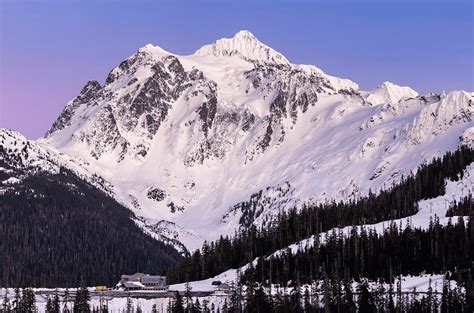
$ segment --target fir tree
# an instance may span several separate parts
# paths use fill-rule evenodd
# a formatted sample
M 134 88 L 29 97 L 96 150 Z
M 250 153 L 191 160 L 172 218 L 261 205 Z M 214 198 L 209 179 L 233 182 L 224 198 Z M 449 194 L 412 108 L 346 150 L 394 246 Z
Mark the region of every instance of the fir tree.
M 239 281 L 237 285 L 233 282 L 232 281 L 231 286 L 230 304 L 229 305 L 226 300 L 226 304 L 226 310 L 231 312 L 240 313 L 242 312 L 242 304 L 243 298 L 242 300 L 241 286 Z
M 90 297 L 88 289 L 83 285 L 83 286 L 76 291 L 76 296 L 74 302 L 73 309 L 74 313 L 87 313 L 91 311 L 89 301 L 90 301 Z
M 46 311 L 47 313 L 51 313 L 54 312 L 52 301 L 50 297 L 48 295 L 47 300 L 46 307 Z
M 376 312 L 376 308 L 374 304 L 373 298 L 369 291 L 368 286 L 366 281 L 365 280 L 360 283 L 359 283 L 357 288 L 358 296 L 358 310 L 361 312 L 371 313 L 372 312 Z
M 305 313 L 309 313 L 313 311 L 311 303 L 311 299 L 309 289 L 310 288 L 306 287 L 304 293 L 304 311 Z
M 189 282 L 186 282 L 185 287 L 185 294 L 184 292 L 186 307 L 186 312 L 188 313 L 192 312 L 193 308 L 192 295 L 191 290 L 192 292 L 192 288 Z
M 196 299 L 192 308 L 192 312 L 195 313 L 200 313 L 202 310 L 201 305 L 199 301 L 199 299 L 197 296 Z
M 249 293 L 248 294 L 247 304 L 245 308 L 245 312 L 253 312 L 257 313 L 268 312 L 272 312 L 273 310 L 271 303 L 265 292 L 265 291 L 262 285 L 260 284 L 261 285 L 257 288 L 253 288 L 253 290 Z
M 324 278 L 322 286 L 323 292 L 323 298 L 324 308 L 324 312 L 329 313 L 330 313 L 333 303 L 329 279 L 325 273 L 324 274 Z
M 204 313 L 208 313 L 210 311 L 209 308 L 209 301 L 206 299 L 203 300 L 202 312 Z
M 393 298 L 394 294 L 393 283 L 394 282 L 390 281 L 388 293 L 387 298 L 388 296 L 387 311 L 390 313 L 395 313 L 396 311 L 396 310 Z
M 52 307 L 53 311 L 51 311 L 55 313 L 59 313 L 61 312 L 60 307 L 60 300 L 58 295 L 57 290 L 55 290 L 55 294 L 52 300 Z
M 133 313 L 133 303 L 131 298 L 127 297 L 126 305 L 125 310 L 126 313 Z
M 183 302 L 183 300 L 179 292 L 177 291 L 176 290 L 175 296 L 175 300 L 172 307 L 172 312 L 175 313 L 183 313 L 185 312 Z
M 350 312 L 348 313 L 356 312 L 356 306 L 354 301 L 354 297 L 352 287 L 350 283 L 351 282 L 345 281 L 344 284 L 344 312 Z
M 69 295 L 69 290 L 67 287 L 64 292 L 63 299 L 63 313 L 68 313 L 70 312 L 69 305 L 69 300 L 70 302 Z
M 25 288 L 24 290 L 23 288 L 22 296 L 20 300 L 19 311 L 27 313 L 28 312 L 35 312 L 36 310 L 36 301 L 34 291 L 30 288 Z
M 293 286 L 293 289 L 291 290 L 290 301 L 290 307 L 292 312 L 302 312 L 303 310 L 302 306 L 301 305 L 302 300 L 301 291 L 301 287 L 299 283 L 295 283 Z

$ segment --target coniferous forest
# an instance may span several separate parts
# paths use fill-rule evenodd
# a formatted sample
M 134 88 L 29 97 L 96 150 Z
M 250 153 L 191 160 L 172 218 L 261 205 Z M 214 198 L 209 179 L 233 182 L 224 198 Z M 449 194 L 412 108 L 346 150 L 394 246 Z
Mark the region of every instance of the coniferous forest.
M 362 313 L 391 312 L 407 313 L 418 312 L 440 312 L 444 313 L 451 312 L 472 312 L 472 300 L 467 299 L 461 287 L 453 287 L 445 279 L 439 291 L 430 285 L 427 292 L 419 293 L 415 288 L 410 292 L 402 291 L 399 281 L 395 284 L 384 285 L 380 282 L 370 285 L 365 279 L 355 284 L 340 280 L 326 277 L 321 284 L 301 286 L 298 282 L 292 282 L 290 287 L 278 287 L 272 292 L 261 284 L 247 282 L 248 287 L 244 293 L 239 292 L 239 288 L 235 288 L 228 303 L 225 303 L 222 312 L 230 313 L 245 312 L 287 312 L 296 313 L 303 312 L 307 313 L 326 312 L 358 312 Z
M 157 273 L 174 264 L 181 258 L 174 248 L 167 246 L 145 234 L 131 219 L 133 213 L 97 189 L 86 183 L 71 172 L 62 168 L 58 174 L 47 174 L 41 173 L 25 176 L 22 184 L 17 186 L 14 191 L 0 195 L 0 250 L 2 254 L 0 258 L 0 286 L 20 286 L 63 287 L 80 285 L 81 281 L 90 286 L 99 284 L 114 285 L 120 278 L 121 274 L 142 271 L 152 273 Z
M 331 232 L 325 239 L 325 243 L 319 243 L 317 239 L 312 247 L 301 247 L 301 251 L 294 254 L 288 249 L 278 255 L 259 259 L 256 266 L 248 269 L 242 277 L 243 281 L 254 281 L 266 284 L 272 283 L 285 284 L 289 281 L 297 281 L 307 284 L 315 280 L 321 280 L 327 276 L 340 280 L 358 280 L 362 278 L 391 282 L 395 276 L 419 275 L 423 273 L 444 273 L 448 271 L 459 281 L 464 281 L 468 278 L 466 275 L 474 258 L 474 225 L 469 217 L 467 222 L 461 216 L 456 224 L 450 223 L 446 226 L 441 226 L 436 218 L 426 230 L 414 229 L 409 226 L 402 228 L 393 224 L 386 229 L 383 234 L 378 234 L 371 229 L 367 231 L 364 227 L 359 232 L 355 226 L 350 233 L 346 235 L 341 232 Z
M 252 227 L 240 230 L 233 238 L 222 237 L 215 242 L 205 243 L 202 248 L 187 256 L 179 266 L 168 271 L 169 280 L 181 282 L 205 279 L 231 268 L 238 268 L 250 263 L 249 267 L 239 276 L 239 285 L 234 288 L 229 303 L 225 303 L 224 312 L 434 312 L 471 312 L 474 308 L 474 227 L 472 217 L 472 196 L 468 195 L 460 201 L 451 203 L 447 216 L 454 216 L 454 220 L 443 226 L 437 217 L 430 221 L 428 229 L 413 229 L 408 221 L 405 225 L 388 222 L 394 219 L 407 217 L 416 213 L 418 201 L 444 195 L 446 178 L 457 182 L 462 177 L 464 169 L 474 161 L 474 150 L 463 147 L 458 150 L 420 166 L 416 173 L 401 179 L 400 183 L 375 195 L 371 192 L 367 197 L 344 203 L 333 202 L 280 213 L 275 223 L 265 228 Z M 456 280 L 459 287 L 453 289 L 445 281 L 441 290 L 434 291 L 431 286 L 427 293 L 419 294 L 415 289 L 412 293 L 401 292 L 400 286 L 394 286 L 395 279 L 402 275 L 418 275 L 427 273 L 445 274 L 449 279 Z M 387 220 L 387 226 L 383 233 L 377 233 L 368 227 L 354 226 L 374 223 Z M 312 245 L 300 246 L 296 253 L 285 247 L 312 236 Z M 332 230 L 321 238 L 320 233 L 345 226 L 353 226 L 348 232 Z M 316 291 L 308 291 L 307 286 L 311 286 L 317 281 L 323 282 Z M 377 286 L 368 287 L 367 279 L 380 282 Z M 270 291 L 276 287 L 284 292 Z M 244 293 L 240 284 L 248 287 Z M 358 282 L 356 289 L 352 287 L 354 281 Z M 256 259 L 256 266 L 250 262 Z
M 423 199 L 435 198 L 445 193 L 445 179 L 456 181 L 462 178 L 464 169 L 474 161 L 474 150 L 462 147 L 455 151 L 446 153 L 443 157 L 434 159 L 429 163 L 421 165 L 415 173 L 401 179 L 400 183 L 380 192 L 376 195 L 371 192 L 368 196 L 355 200 L 350 200 L 346 202 L 332 202 L 310 207 L 305 207 L 280 213 L 273 224 L 258 229 L 254 226 L 241 230 L 232 237 L 222 237 L 215 242 L 205 243 L 201 250 L 197 250 L 187 256 L 179 266 L 168 270 L 167 274 L 171 282 L 181 282 L 205 279 L 214 276 L 231 268 L 238 268 L 252 261 L 256 258 L 266 256 L 275 251 L 312 236 L 339 227 L 369 224 L 401 218 L 415 214 L 418 210 L 417 202 Z M 464 207 L 471 202 L 466 200 L 451 209 L 459 213 L 466 213 Z M 413 245 L 419 245 L 412 232 L 410 237 L 403 239 Z M 417 239 L 427 238 L 428 234 L 418 234 Z M 397 236 L 405 236 L 403 232 L 399 231 Z M 403 270 L 392 268 L 393 271 Z M 473 234 L 467 232 L 465 236 Z M 387 271 L 389 267 L 383 266 Z M 285 275 L 291 276 L 289 272 Z M 341 270 L 340 275 L 344 274 Z M 332 264 L 327 266 L 336 266 Z M 387 277 L 388 273 L 383 276 Z
M 464 197 L 459 201 L 454 202 L 449 208 L 447 212 L 447 216 L 474 216 L 474 206 L 472 196 L 470 193 L 469 195 L 468 195 Z

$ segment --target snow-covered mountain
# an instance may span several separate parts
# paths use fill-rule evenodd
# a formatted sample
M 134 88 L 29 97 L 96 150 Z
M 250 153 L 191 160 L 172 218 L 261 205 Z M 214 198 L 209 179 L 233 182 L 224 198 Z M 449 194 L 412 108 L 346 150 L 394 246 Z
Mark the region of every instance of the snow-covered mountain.
M 386 81 L 371 92 L 367 94 L 367 101 L 373 105 L 377 105 L 387 103 L 396 103 L 403 99 L 410 98 L 416 98 L 419 94 L 411 88 L 406 86 L 402 87 L 394 84 L 390 82 Z
M 111 71 L 102 86 L 96 81 L 88 82 L 77 97 L 70 101 L 56 121 L 37 145 L 45 149 L 83 162 L 82 166 L 90 173 L 96 173 L 110 183 L 114 196 L 131 208 L 140 219 L 138 223 L 148 231 L 183 242 L 190 250 L 199 247 L 204 240 L 212 240 L 223 234 L 231 234 L 242 225 L 267 223 L 280 209 L 332 199 L 350 199 L 390 185 L 428 159 L 454 149 L 461 144 L 474 144 L 473 97 L 471 92 L 457 91 L 441 94 L 418 95 L 413 89 L 386 82 L 370 92 L 361 91 L 355 82 L 328 75 L 316 66 L 293 64 L 280 53 L 262 43 L 249 31 L 240 31 L 232 38 L 225 38 L 204 46 L 191 55 L 179 56 L 154 45 L 146 45 Z
M 60 173 L 61 166 L 71 171 L 81 179 L 94 186 L 112 197 L 116 197 L 110 184 L 96 173 L 89 170 L 87 162 L 81 159 L 60 152 L 49 146 L 45 147 L 36 142 L 29 140 L 17 131 L 0 128 L 0 195 L 10 190 L 15 190 L 16 186 L 22 185 L 23 179 L 39 173 L 43 173 L 52 175 Z

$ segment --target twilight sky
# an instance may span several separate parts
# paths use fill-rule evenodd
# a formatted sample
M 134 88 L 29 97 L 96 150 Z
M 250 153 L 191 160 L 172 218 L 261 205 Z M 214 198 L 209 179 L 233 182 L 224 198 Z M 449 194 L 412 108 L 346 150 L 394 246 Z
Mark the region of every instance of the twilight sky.
M 103 83 L 109 71 L 145 44 L 151 43 L 178 54 L 191 54 L 199 47 L 222 37 L 230 37 L 239 30 L 248 29 L 263 42 L 282 53 L 293 63 L 315 64 L 329 74 L 355 80 L 363 90 L 370 90 L 386 80 L 410 86 L 421 93 L 455 89 L 474 90 L 473 76 L 474 42 L 473 3 L 469 0 L 440 1 L 418 0 L 370 0 L 272 1 L 259 0 L 251 1 L 154 1 L 138 0 L 134 1 L 104 0 L 90 1 L 60 0 L 0 0 L 0 126 L 18 130 L 32 140 L 42 136 L 60 113 L 68 100 L 76 96 L 87 81 L 94 79 Z

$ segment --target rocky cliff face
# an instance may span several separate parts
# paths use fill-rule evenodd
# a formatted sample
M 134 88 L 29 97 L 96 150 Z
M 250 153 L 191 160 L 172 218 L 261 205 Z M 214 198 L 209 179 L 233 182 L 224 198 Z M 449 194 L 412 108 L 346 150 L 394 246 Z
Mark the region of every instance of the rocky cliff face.
M 251 33 L 242 30 L 232 38 L 222 39 L 198 49 L 194 55 L 179 56 L 152 45 L 146 45 L 110 72 L 102 87 L 96 81 L 88 82 L 77 97 L 71 100 L 40 144 L 83 159 L 89 171 L 98 173 L 111 183 L 116 196 L 134 210 L 147 229 L 160 229 L 192 248 L 199 245 L 204 239 L 213 239 L 222 234 L 231 233 L 239 226 L 268 221 L 280 210 L 291 206 L 331 199 L 346 199 L 367 193 L 369 189 L 379 190 L 415 168 L 424 160 L 472 141 L 473 95 L 462 90 L 440 95 L 420 95 L 412 89 L 386 82 L 371 92 L 360 91 L 357 83 L 328 75 L 315 66 L 292 64 L 281 54 L 262 43 Z
M 223 39 L 200 49 L 193 56 L 183 57 L 175 56 L 157 47 L 146 45 L 110 72 L 103 87 L 94 81 L 88 82 L 79 95 L 68 104 L 46 135 L 54 143 L 58 137 L 64 144 L 62 133 L 70 133 L 73 142 L 85 143 L 92 158 L 99 159 L 102 155 L 113 154 L 118 162 L 127 157 L 140 160 L 146 157 L 153 139 L 163 122 L 170 120 L 170 111 L 189 109 L 186 125 L 193 130 L 194 143 L 186 152 L 183 161 L 190 166 L 210 158 L 222 158 L 239 135 L 251 135 L 247 155 L 250 160 L 254 154 L 264 152 L 271 142 L 277 144 L 283 141 L 286 128 L 282 123 L 288 119 L 294 125 L 299 116 L 317 103 L 318 93 L 335 93 L 343 89 L 356 90 L 358 85 L 349 81 L 334 84 L 330 77 L 317 68 L 292 65 L 279 53 L 261 43 L 249 32 L 241 31 L 233 39 Z M 223 70 L 225 77 L 216 77 L 214 68 L 221 65 L 212 61 L 219 61 L 229 63 Z

